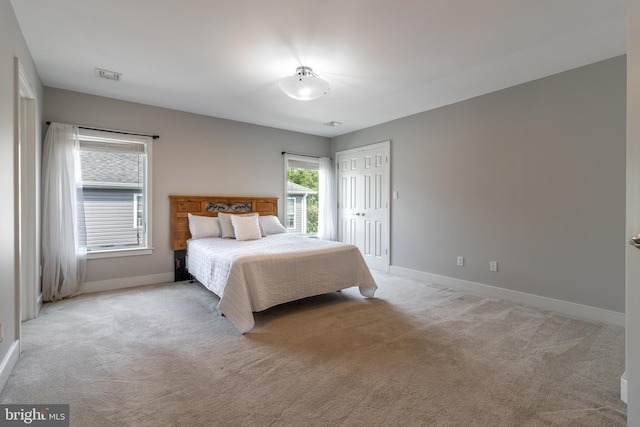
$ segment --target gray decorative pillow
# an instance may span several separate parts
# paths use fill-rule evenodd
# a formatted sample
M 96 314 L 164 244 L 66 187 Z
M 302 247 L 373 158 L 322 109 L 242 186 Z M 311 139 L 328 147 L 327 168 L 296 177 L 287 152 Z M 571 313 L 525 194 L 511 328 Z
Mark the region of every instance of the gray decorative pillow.
M 277 216 L 270 215 L 266 216 L 259 216 L 259 223 L 266 234 L 267 235 L 278 234 L 287 232 L 286 228 L 281 224 Z

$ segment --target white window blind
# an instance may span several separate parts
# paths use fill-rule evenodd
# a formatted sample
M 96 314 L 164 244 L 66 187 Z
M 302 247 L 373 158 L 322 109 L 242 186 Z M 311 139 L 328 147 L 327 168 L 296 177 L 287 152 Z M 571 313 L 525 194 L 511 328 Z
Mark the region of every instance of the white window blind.
M 146 137 L 116 134 L 92 130 L 80 130 L 80 154 L 83 192 L 83 201 L 88 253 L 151 248 L 150 232 L 150 173 L 151 139 Z

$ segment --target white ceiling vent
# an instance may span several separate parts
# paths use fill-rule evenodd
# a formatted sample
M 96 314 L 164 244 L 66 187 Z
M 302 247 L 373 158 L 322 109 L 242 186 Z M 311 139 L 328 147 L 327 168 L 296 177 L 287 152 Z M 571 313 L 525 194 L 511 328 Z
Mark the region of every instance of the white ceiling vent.
M 109 80 L 120 81 L 122 74 L 117 72 L 105 70 L 103 69 L 95 68 L 95 75 L 99 77 L 104 78 Z

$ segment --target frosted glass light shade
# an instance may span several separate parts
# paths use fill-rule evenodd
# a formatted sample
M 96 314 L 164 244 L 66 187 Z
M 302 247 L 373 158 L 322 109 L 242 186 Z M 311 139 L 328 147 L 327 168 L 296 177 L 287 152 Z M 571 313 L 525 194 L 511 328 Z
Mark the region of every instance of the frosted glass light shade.
M 292 76 L 284 79 L 279 83 L 281 90 L 290 97 L 299 100 L 314 100 L 327 93 L 329 89 L 329 84 L 324 80 L 320 78 L 314 73 L 310 67 L 301 66 L 296 69 L 296 73 Z

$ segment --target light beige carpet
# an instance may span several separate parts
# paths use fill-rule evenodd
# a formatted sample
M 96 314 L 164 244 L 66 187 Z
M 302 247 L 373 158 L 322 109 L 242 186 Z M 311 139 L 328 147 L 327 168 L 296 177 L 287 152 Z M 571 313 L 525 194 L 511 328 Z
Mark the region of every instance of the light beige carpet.
M 256 314 L 256 328 L 242 337 L 215 309 L 217 298 L 198 284 L 185 282 L 82 296 L 45 305 L 39 317 L 23 325 L 23 353 L 0 398 L 0 403 L 70 403 L 71 426 L 625 426 L 626 408 L 619 398 L 620 377 L 624 369 L 624 329 L 580 321 L 492 299 L 482 298 L 376 272 L 379 288 L 376 299 L 363 299 L 355 289 L 287 304 Z

